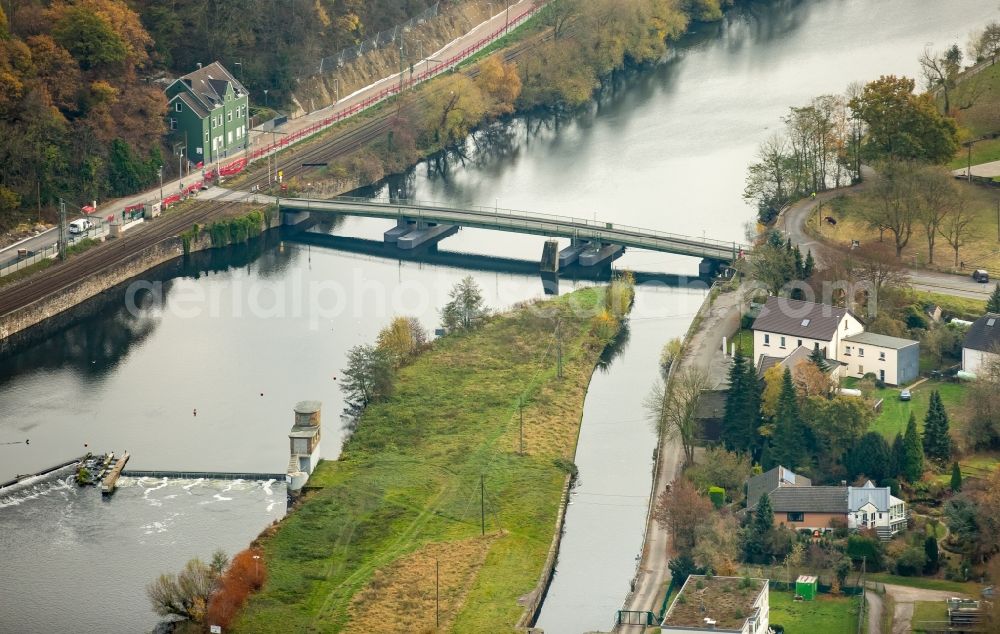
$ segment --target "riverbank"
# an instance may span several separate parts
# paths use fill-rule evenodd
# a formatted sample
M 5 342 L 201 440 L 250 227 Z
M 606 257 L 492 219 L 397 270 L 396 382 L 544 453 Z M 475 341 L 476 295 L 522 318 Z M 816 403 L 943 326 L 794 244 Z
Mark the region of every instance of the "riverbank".
M 278 226 L 275 213 L 264 213 L 260 204 L 230 203 L 201 214 L 196 203 L 191 203 L 192 209 L 179 211 L 153 223 L 138 236 L 127 235 L 110 244 L 101 245 L 67 262 L 48 269 L 36 280 L 25 280 L 5 290 L 3 296 L 36 289 L 41 291 L 15 309 L 0 316 L 0 352 L 9 351 L 31 340 L 36 340 L 66 326 L 88 312 L 69 310 L 83 305 L 156 267 L 189 254 L 242 242 Z M 206 226 L 188 225 L 189 215 L 193 221 L 212 222 Z M 96 309 L 101 304 L 96 302 L 91 304 Z M 178 231 L 185 226 L 191 227 L 184 231 Z
M 391 620 L 399 630 L 418 631 L 435 627 L 435 562 L 439 563 L 440 628 L 462 632 L 514 630 L 539 592 L 536 585 L 552 550 L 552 538 L 572 465 L 586 390 L 604 345 L 592 322 L 604 299 L 603 289 L 588 288 L 548 301 L 523 306 L 470 333 L 443 338 L 399 373 L 395 395 L 386 403 L 370 406 L 337 461 L 323 461 L 310 480 L 310 491 L 297 510 L 259 540 L 271 575 L 265 589 L 253 598 L 237 624 L 239 631 L 375 631 Z M 519 399 L 523 399 L 524 454 L 520 452 Z M 562 347 L 562 379 L 556 377 L 558 347 Z
M 660 434 L 653 485 L 651 489 L 642 553 L 638 563 L 632 591 L 626 598 L 622 606 L 622 610 L 660 613 L 671 577 L 668 565 L 670 558 L 670 536 L 666 528 L 657 522 L 652 511 L 660 497 L 680 474 L 683 467 L 683 451 L 679 439 L 669 434 Z M 684 339 L 682 356 L 672 366 L 667 379 L 667 390 L 676 373 L 691 368 L 697 368 L 705 372 L 713 389 L 719 389 L 726 384 L 729 365 L 728 359 L 722 352 L 722 339 L 730 337 L 739 330 L 743 288 L 723 292 L 714 289 L 708 292 Z M 644 631 L 643 626 L 619 626 L 617 632 Z

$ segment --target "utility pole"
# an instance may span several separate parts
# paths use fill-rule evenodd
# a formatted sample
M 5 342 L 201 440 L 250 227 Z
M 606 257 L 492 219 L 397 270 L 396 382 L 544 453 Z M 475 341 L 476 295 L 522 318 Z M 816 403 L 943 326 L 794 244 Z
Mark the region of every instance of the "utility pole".
M 484 474 L 481 474 L 481 535 L 485 536 L 485 505 L 484 501 L 485 495 Z
M 440 615 L 439 592 L 439 561 L 437 558 L 435 561 L 435 585 L 436 621 L 436 628 L 440 628 Z
M 160 200 L 162 203 L 163 197 L 164 199 L 163 192 L 163 166 L 162 163 L 159 167 L 160 193 Z
M 59 200 L 59 229 L 58 244 L 59 260 L 65 260 L 67 255 L 66 250 L 67 235 L 66 232 L 67 228 L 66 221 L 66 206 L 64 201 L 61 197 Z
M 998 200 L 997 203 L 997 214 L 998 230 L 997 228 L 998 234 L 998 242 L 1000 242 L 1000 200 Z
M 523 395 L 519 399 L 519 407 L 520 429 L 519 436 L 520 434 L 520 453 L 523 457 L 524 453 L 523 430 Z
M 505 36 L 509 31 L 509 12 L 510 0 L 506 0 L 505 19 Z
M 556 333 L 555 331 L 557 350 L 557 378 L 563 378 L 562 357 L 562 344 L 560 323 L 558 320 L 556 323 Z

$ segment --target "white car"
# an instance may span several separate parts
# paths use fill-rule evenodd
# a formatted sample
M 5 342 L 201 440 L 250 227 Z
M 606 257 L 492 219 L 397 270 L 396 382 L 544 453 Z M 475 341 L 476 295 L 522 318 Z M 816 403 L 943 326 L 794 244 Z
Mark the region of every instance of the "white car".
M 69 223 L 68 228 L 70 234 L 81 234 L 95 227 L 95 225 L 91 220 L 84 218 L 74 220 Z
M 903 389 L 900 393 L 900 400 L 903 401 L 910 401 L 911 399 L 911 393 L 909 389 Z

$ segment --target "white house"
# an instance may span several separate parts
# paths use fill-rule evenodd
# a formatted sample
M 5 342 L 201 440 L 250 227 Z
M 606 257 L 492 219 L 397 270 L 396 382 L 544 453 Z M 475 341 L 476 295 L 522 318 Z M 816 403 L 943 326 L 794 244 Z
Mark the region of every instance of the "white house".
M 755 361 L 758 366 L 775 363 L 774 359 L 784 359 L 801 348 L 811 351 L 817 349 L 822 350 L 826 358 L 837 362 L 843 367 L 839 374 L 861 377 L 870 372 L 886 383 L 896 385 L 906 384 L 915 379 L 919 371 L 919 345 L 917 341 L 866 333 L 862 322 L 847 309 L 829 305 L 770 296 L 753 324 Z
M 1000 361 L 1000 314 L 988 313 L 975 321 L 969 328 L 963 341 L 962 360 L 962 370 L 976 375 L 983 367 Z
M 668 609 L 660 626 L 662 634 L 680 634 L 707 631 L 747 634 L 767 634 L 769 626 L 769 592 L 767 579 L 690 575 Z

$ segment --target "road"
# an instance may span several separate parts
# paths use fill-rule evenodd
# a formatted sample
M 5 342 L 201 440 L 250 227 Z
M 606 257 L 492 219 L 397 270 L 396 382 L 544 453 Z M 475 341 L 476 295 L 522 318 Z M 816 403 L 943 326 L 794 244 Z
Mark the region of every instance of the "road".
M 815 199 L 805 199 L 798 201 L 785 210 L 776 226 L 783 228 L 787 236 L 803 250 L 807 249 L 811 250 L 818 263 L 828 263 L 843 255 L 838 249 L 818 241 L 808 234 L 805 229 L 805 223 L 808 218 L 815 215 L 816 205 L 825 203 L 847 191 L 855 191 L 865 185 L 861 185 L 833 190 L 817 195 Z M 978 299 L 986 299 L 993 289 L 993 285 L 976 283 L 969 277 L 918 269 L 907 269 L 906 272 L 910 279 L 911 286 L 917 290 Z
M 507 25 L 508 17 L 512 19 L 544 3 L 544 0 L 519 0 L 440 49 L 425 58 L 446 60 L 452 58 L 491 33 Z M 341 99 L 335 104 L 291 120 L 279 128 L 283 136 L 305 129 L 341 112 L 347 111 L 382 91 L 387 86 L 399 81 L 399 72 L 379 80 Z M 160 200 L 162 196 L 175 193 L 199 179 L 202 175 L 200 170 L 179 179 L 165 181 L 162 185 L 134 195 L 100 202 L 97 215 L 103 218 L 126 207 Z M 16 249 L 25 248 L 38 252 L 58 241 L 57 230 L 53 228 L 13 245 L 0 250 L 0 268 L 16 260 Z M 270 142 L 272 135 L 259 129 L 251 130 L 251 149 Z M 81 215 L 78 211 L 70 209 L 67 220 L 73 220 Z M 237 155 L 223 160 L 221 164 L 241 158 Z M 206 170 L 212 169 L 215 165 L 205 165 Z M 265 160 L 265 155 L 256 160 Z
M 729 367 L 728 359 L 721 352 L 722 338 L 738 330 L 742 289 L 720 295 L 704 316 L 700 326 L 686 343 L 686 352 L 679 367 L 679 371 L 692 367 L 699 368 L 707 372 L 714 389 L 719 387 L 726 381 Z M 625 610 L 659 612 L 663 598 L 663 593 L 671 578 L 668 566 L 670 558 L 670 540 L 668 531 L 657 522 L 651 513 L 646 530 L 646 536 L 634 590 L 625 602 Z M 683 452 L 680 441 L 665 434 L 659 449 L 660 461 L 651 501 L 654 505 L 672 481 L 680 475 L 683 464 Z M 642 632 L 644 627 L 635 625 L 622 625 L 615 631 L 633 633 Z

